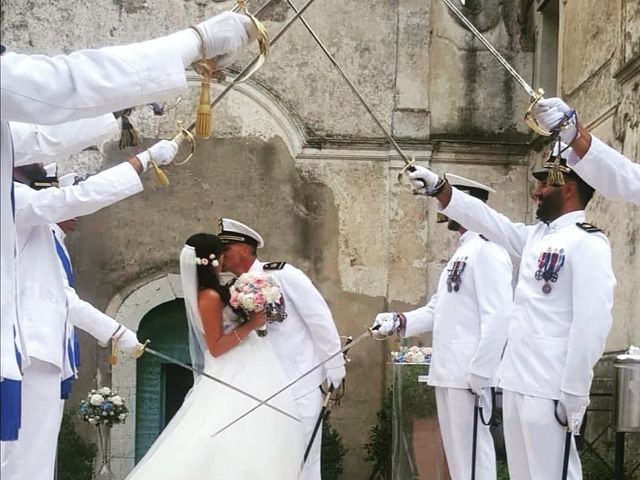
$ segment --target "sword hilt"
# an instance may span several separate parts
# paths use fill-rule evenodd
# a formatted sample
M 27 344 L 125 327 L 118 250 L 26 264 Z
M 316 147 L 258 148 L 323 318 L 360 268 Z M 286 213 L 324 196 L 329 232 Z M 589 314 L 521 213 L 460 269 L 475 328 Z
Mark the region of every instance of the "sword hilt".
M 532 101 L 527 110 L 524 117 L 525 122 L 530 129 L 536 133 L 542 136 L 549 136 L 553 133 L 545 129 L 540 126 L 535 116 L 532 111 L 534 107 L 540 100 L 544 98 L 544 91 L 541 87 L 532 97 Z
M 172 140 L 177 143 L 179 147 L 186 141 L 188 141 L 190 146 L 190 152 L 186 159 L 180 162 L 176 162 L 176 165 L 183 165 L 191 159 L 195 153 L 196 149 L 196 142 L 195 137 L 192 132 L 184 128 L 181 123 L 177 123 L 178 127 L 180 131 Z

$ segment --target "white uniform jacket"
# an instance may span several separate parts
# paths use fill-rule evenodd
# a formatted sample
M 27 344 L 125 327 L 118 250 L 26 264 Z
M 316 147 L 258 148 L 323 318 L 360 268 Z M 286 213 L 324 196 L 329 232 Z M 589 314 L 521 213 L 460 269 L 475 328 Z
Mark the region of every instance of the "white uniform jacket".
M 107 341 L 117 327 L 116 322 L 79 298 L 63 279 L 50 224 L 91 213 L 141 191 L 142 185 L 138 175 L 129 163 L 124 163 L 90 177 L 77 185 L 60 188 L 50 188 L 37 191 L 16 182 L 16 216 L 19 276 L 19 304 L 21 315 L 21 323 L 29 355 L 61 367 L 63 360 L 65 340 L 65 324 L 67 320 L 103 342 Z
M 110 136 L 116 134 L 119 130 L 119 125 L 113 114 L 106 114 L 95 118 L 78 120 L 56 125 L 39 125 L 17 122 L 9 122 L 14 154 L 15 164 L 24 165 L 34 163 L 48 163 L 63 159 L 78 152 L 87 147 L 98 144 Z
M 433 350 L 429 376 L 429 384 L 437 387 L 468 388 L 466 377 L 468 372 L 487 378 L 494 379 L 507 336 L 507 330 L 512 308 L 512 266 L 510 258 L 503 248 L 485 239 L 475 232 L 467 231 L 460 238 L 460 244 L 440 276 L 436 292 L 427 305 L 405 314 L 406 320 L 405 336 L 410 337 L 426 331 L 433 331 L 432 342 Z
M 18 329 L 16 302 L 16 284 L 15 233 L 11 201 L 12 181 L 13 146 L 7 122 L 12 121 L 49 125 L 102 115 L 135 105 L 157 101 L 177 95 L 187 85 L 182 60 L 179 56 L 144 43 L 76 52 L 66 56 L 25 55 L 5 52 L 0 58 L 0 199 L 1 256 L 0 261 L 1 308 L 0 337 L 2 357 L 0 364 L 0 377 L 18 380 L 21 376 L 19 368 L 12 355 L 6 356 L 6 352 L 14 352 L 14 329 Z
M 611 312 L 615 280 L 611 264 L 611 250 L 606 236 L 594 228 L 584 225 L 584 211 L 575 211 L 564 215 L 549 224 L 541 223 L 529 226 L 512 222 L 480 201 L 453 188 L 453 194 L 449 205 L 442 211 L 448 217 L 504 246 L 509 253 L 520 257 L 519 275 L 514 297 L 514 315 L 509 329 L 506 349 L 499 370 L 500 385 L 505 389 L 527 395 L 558 400 L 561 391 L 574 395 L 589 396 L 594 364 L 601 357 L 612 321 Z
M 300 269 L 280 261 L 282 268 L 264 270 L 276 278 L 281 288 L 284 299 L 287 316 L 282 323 L 268 323 L 268 338 L 272 343 L 280 359 L 289 381 L 293 381 L 341 348 L 340 338 L 327 303 L 308 277 Z M 331 360 L 301 380 L 292 387 L 294 398 L 299 398 L 319 387 L 327 377 L 325 369 L 344 365 L 343 355 L 338 355 Z M 263 270 L 265 263 L 256 259 L 250 270 Z
M 572 149 L 567 163 L 581 178 L 607 198 L 614 200 L 622 200 L 632 202 L 640 205 L 640 165 L 634 162 L 592 135 L 592 139 L 590 148 L 581 160 Z

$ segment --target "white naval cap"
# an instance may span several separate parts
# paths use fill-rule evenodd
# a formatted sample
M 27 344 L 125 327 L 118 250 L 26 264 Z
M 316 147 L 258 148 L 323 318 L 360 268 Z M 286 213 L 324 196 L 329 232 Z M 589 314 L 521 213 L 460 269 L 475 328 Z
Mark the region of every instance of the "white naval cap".
M 450 185 L 473 196 L 487 201 L 489 193 L 497 193 L 494 189 L 473 180 L 457 175 L 447 173 L 445 176 Z
M 78 177 L 76 173 L 74 172 L 64 175 L 58 179 L 58 187 L 63 188 L 61 187 L 71 186 L 77 184 Z
M 57 174 L 57 166 L 56 162 L 53 162 L 43 166 L 47 177 L 55 177 Z
M 218 236 L 223 243 L 246 243 L 254 246 L 261 249 L 264 245 L 264 242 L 262 238 L 255 230 L 240 222 L 226 218 L 219 218 L 219 225 Z

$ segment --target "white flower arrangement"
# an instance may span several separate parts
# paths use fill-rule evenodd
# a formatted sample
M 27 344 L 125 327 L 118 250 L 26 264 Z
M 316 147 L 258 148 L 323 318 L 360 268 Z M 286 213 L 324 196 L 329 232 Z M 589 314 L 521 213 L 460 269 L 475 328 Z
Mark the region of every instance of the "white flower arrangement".
M 113 391 L 108 387 L 103 387 L 98 389 L 92 389 L 87 395 L 87 399 L 80 401 L 80 414 L 83 420 L 93 426 L 97 426 L 104 425 L 110 427 L 117 424 L 124 423 L 127 417 L 129 412 L 125 402 L 125 398 Z
M 248 313 L 267 311 L 267 322 L 282 322 L 286 316 L 284 309 L 284 301 L 280 287 L 275 277 L 262 271 L 251 271 L 243 274 L 235 281 L 230 290 L 231 295 L 229 303 L 233 308 L 240 309 Z M 257 331 L 260 336 L 266 335 L 266 328 L 262 327 Z
M 399 349 L 401 350 L 390 352 L 394 363 L 430 363 L 432 351 L 432 347 L 420 347 L 416 346 L 408 347 L 404 346 Z

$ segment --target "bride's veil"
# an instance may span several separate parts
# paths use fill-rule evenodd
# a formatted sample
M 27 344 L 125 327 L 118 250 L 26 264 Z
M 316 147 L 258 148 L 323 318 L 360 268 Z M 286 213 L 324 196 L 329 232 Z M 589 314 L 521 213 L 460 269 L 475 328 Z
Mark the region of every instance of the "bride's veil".
M 198 307 L 198 287 L 196 257 L 195 248 L 186 244 L 181 251 L 180 260 L 180 271 L 183 293 L 189 328 L 189 342 L 191 361 L 192 367 L 200 371 L 204 371 L 204 364 L 205 352 L 207 348 L 204 336 L 203 326 Z M 198 375 L 194 373 L 195 379 Z

